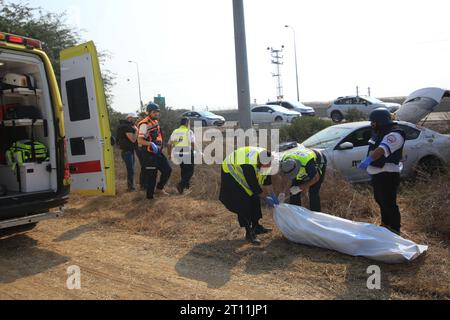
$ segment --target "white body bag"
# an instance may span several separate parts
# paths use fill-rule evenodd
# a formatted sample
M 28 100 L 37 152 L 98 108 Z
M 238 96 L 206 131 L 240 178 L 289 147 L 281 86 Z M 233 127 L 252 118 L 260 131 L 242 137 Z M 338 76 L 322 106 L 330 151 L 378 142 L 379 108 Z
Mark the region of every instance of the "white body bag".
M 372 224 L 355 222 L 322 213 L 313 212 L 305 208 L 286 204 L 281 204 L 275 208 L 274 215 L 274 219 L 278 227 L 286 238 L 291 241 L 296 243 L 333 250 L 346 254 L 354 256 L 360 256 L 386 263 L 402 263 L 412 261 L 428 250 L 428 246 L 418 245 L 411 241 L 406 240 L 384 228 Z

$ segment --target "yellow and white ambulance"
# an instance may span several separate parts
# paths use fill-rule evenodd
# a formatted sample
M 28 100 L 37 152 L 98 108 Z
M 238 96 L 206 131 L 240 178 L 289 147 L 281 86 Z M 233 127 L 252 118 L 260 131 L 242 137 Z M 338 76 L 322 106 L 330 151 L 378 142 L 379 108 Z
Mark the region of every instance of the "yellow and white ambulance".
M 0 229 L 4 229 L 24 225 L 34 226 L 38 221 L 61 216 L 71 190 L 86 195 L 115 195 L 114 158 L 103 83 L 95 45 L 90 42 L 62 51 L 60 55 L 61 72 L 60 91 L 52 64 L 44 51 L 40 41 L 20 36 L 0 32 Z

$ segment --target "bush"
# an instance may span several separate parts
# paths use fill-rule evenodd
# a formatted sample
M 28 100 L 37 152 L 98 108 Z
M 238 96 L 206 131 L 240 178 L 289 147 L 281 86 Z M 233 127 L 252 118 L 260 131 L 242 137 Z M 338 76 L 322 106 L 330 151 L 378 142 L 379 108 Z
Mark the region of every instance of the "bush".
M 280 131 L 280 136 L 281 142 L 293 141 L 302 142 L 318 132 L 324 129 L 333 125 L 332 120 L 325 120 L 315 117 L 301 117 L 289 125 L 283 126 Z
M 410 218 L 415 221 L 417 227 L 423 231 L 433 234 L 437 234 L 446 240 L 450 239 L 450 190 L 448 187 L 450 183 L 450 173 L 446 169 L 447 173 L 443 172 L 431 177 L 420 180 L 414 183 L 406 184 L 403 186 L 402 199 L 403 207 L 406 215 Z
M 353 122 L 364 121 L 368 120 L 368 117 L 362 112 L 356 109 L 350 109 L 347 113 L 345 117 L 345 119 L 349 122 Z
M 187 111 L 185 110 L 175 110 L 169 107 L 165 107 L 167 108 L 161 109 L 161 118 L 160 123 L 163 134 L 166 141 L 168 141 L 172 132 L 180 126 L 180 122 L 182 114 Z

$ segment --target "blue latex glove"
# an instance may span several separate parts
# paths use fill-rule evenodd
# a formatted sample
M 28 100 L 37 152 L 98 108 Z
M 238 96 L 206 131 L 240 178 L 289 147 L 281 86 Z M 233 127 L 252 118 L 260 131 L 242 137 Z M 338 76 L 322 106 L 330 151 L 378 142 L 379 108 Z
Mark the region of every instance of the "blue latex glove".
M 269 207 L 273 208 L 277 205 L 280 205 L 280 202 L 278 198 L 275 194 L 276 193 L 271 193 L 266 199 L 266 201 Z
M 358 167 L 359 169 L 363 170 L 367 170 L 368 168 L 374 160 L 372 157 L 373 156 L 370 156 L 364 160 Z
M 159 152 L 159 148 L 156 144 L 152 142 L 150 145 L 150 147 L 153 153 L 158 154 Z

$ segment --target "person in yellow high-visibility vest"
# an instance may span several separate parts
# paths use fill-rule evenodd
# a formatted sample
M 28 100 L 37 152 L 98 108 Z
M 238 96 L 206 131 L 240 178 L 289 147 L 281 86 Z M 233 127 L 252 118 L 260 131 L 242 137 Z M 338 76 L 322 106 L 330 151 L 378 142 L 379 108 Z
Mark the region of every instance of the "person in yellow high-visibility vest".
M 289 152 L 284 155 L 280 164 L 281 174 L 288 178 L 292 183 L 290 191 L 290 204 L 300 206 L 302 205 L 301 195 L 303 191 L 309 191 L 310 207 L 311 211 L 321 212 L 320 189 L 325 177 L 327 164 L 327 160 L 324 154 L 318 150 L 304 148 L 302 149 Z
M 273 158 L 270 152 L 262 148 L 250 147 L 244 147 L 238 149 L 227 157 L 222 164 L 220 200 L 228 210 L 238 215 L 238 220 L 241 227 L 246 229 L 246 239 L 251 243 L 258 246 L 261 242 L 257 239 L 257 235 L 271 232 L 271 230 L 264 228 L 259 222 L 262 217 L 261 204 L 261 199 L 270 194 L 272 181 L 270 174 L 270 170 Z
M 171 136 L 168 151 L 173 162 L 180 164 L 181 172 L 181 180 L 176 187 L 179 193 L 182 194 L 190 188 L 190 182 L 194 174 L 194 163 L 195 141 L 195 137 L 193 132 L 190 128 L 190 122 L 189 118 L 182 118 L 181 120 L 180 127 L 173 132 Z

